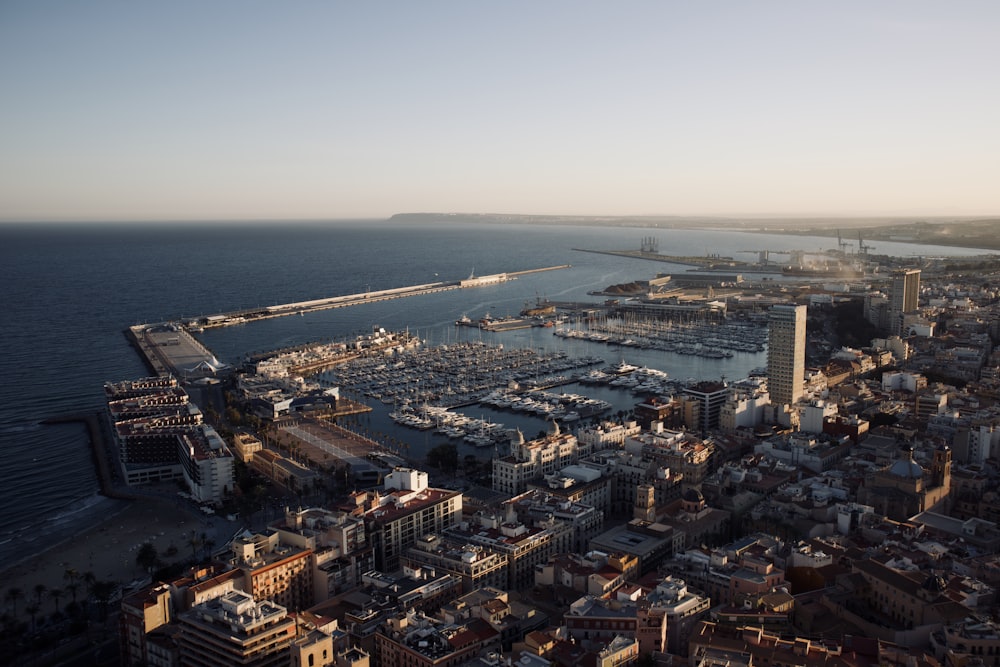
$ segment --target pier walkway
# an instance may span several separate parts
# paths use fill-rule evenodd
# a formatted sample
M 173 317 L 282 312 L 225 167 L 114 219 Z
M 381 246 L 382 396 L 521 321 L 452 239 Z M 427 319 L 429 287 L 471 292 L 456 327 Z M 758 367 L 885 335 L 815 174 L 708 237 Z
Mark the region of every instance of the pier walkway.
M 159 375 L 173 375 L 184 378 L 212 377 L 232 370 L 217 360 L 213 354 L 190 334 L 204 329 L 249 323 L 253 321 L 383 301 L 387 300 L 500 283 L 515 279 L 519 276 L 568 268 L 572 265 L 560 265 L 470 278 L 458 281 L 438 282 L 270 306 L 160 323 L 131 326 L 125 333 L 142 354 L 151 371 Z M 312 373 L 322 368 L 301 370 Z

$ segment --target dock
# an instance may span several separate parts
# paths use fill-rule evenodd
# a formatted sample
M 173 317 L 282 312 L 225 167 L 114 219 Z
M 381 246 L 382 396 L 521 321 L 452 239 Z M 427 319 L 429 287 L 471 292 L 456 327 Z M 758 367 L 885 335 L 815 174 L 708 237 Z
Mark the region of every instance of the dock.
M 255 308 L 158 323 L 131 326 L 125 333 L 135 347 L 139 350 L 151 371 L 158 375 L 172 375 L 183 378 L 213 377 L 230 372 L 231 368 L 217 360 L 213 354 L 192 335 L 206 329 L 244 324 L 260 320 L 365 304 L 460 289 L 471 288 L 505 282 L 524 275 L 568 268 L 569 264 L 475 277 L 474 275 L 464 280 L 429 283 Z M 301 370 L 315 372 L 323 369 L 318 367 Z
M 600 250 L 577 248 L 573 248 L 574 251 L 608 255 L 669 263 L 707 268 L 719 265 L 727 266 L 729 271 L 744 266 L 749 266 L 742 262 L 738 262 L 731 257 L 717 256 L 671 256 L 643 250 Z

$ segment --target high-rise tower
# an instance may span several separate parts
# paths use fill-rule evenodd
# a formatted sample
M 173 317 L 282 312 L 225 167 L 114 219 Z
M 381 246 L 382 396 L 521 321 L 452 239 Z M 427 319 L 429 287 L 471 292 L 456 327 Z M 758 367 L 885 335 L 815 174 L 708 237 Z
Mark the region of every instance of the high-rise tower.
M 903 315 L 917 310 L 921 271 L 917 269 L 897 269 L 892 272 L 889 294 L 889 328 L 891 333 L 898 335 L 903 334 Z
M 806 305 L 774 305 L 769 312 L 769 340 L 767 369 L 768 373 L 768 389 L 772 403 L 778 405 L 792 405 L 803 395 L 806 335 Z

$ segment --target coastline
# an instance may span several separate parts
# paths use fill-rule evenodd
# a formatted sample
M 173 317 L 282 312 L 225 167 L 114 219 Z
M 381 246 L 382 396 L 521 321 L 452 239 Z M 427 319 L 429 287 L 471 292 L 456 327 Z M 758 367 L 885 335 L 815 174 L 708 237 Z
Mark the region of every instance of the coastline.
M 66 415 L 49 419 L 47 423 L 83 422 L 87 429 L 92 458 L 99 482 L 99 492 L 83 499 L 63 513 L 46 519 L 33 527 L 30 533 L 11 537 L 0 545 L 0 573 L 6 590 L 19 589 L 22 598 L 16 606 L 17 616 L 28 619 L 27 607 L 37 603 L 41 617 L 69 604 L 72 598 L 67 588 L 66 570 L 74 570 L 80 575 L 91 573 L 98 581 L 111 581 L 125 587 L 148 577 L 135 562 L 139 547 L 147 541 L 155 547 L 162 566 L 187 560 L 193 556 L 192 538 L 205 534 L 215 541 L 220 535 L 212 521 L 179 498 L 171 498 L 169 490 L 153 489 L 149 495 L 139 496 L 116 487 L 109 456 L 107 434 L 102 428 L 100 412 Z M 81 584 L 76 592 L 78 600 L 86 596 L 86 590 Z M 62 591 L 61 599 L 54 598 L 50 592 L 55 589 Z M 15 610 L 5 594 L 4 605 L 10 611 Z M 173 556 L 166 555 L 172 546 L 176 550 Z M 35 588 L 39 586 L 45 587 L 40 596 Z
M 54 530 L 27 543 L 16 545 L 21 557 L 5 561 L 0 573 L 6 590 L 20 589 L 22 596 L 16 612 L 20 618 L 29 618 L 25 608 L 32 602 L 39 604 L 39 616 L 51 614 L 55 609 L 58 601 L 49 594 L 54 588 L 64 591 L 58 602 L 60 609 L 72 600 L 65 574 L 71 568 L 81 575 L 90 571 L 97 580 L 110 581 L 126 586 L 148 577 L 135 562 L 139 547 L 145 542 L 152 543 L 164 565 L 188 560 L 192 555 L 191 536 L 206 533 L 214 539 L 218 536 L 210 521 L 198 516 L 181 502 L 154 498 L 128 500 L 103 498 L 83 510 L 83 516 L 72 515 L 75 530 Z M 77 600 L 86 597 L 86 589 L 81 585 L 77 592 Z M 46 588 L 38 599 L 35 588 L 40 584 Z M 173 545 L 177 550 L 174 556 L 167 556 L 166 552 Z M 4 599 L 5 606 L 9 609 L 9 601 Z

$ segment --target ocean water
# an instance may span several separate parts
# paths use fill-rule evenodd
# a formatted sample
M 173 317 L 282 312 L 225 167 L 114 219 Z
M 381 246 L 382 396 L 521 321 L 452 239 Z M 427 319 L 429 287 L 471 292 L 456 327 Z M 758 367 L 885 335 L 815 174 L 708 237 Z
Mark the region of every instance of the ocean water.
M 46 424 L 44 420 L 102 409 L 104 382 L 145 376 L 149 373 L 122 333 L 129 325 L 445 280 L 567 264 L 572 268 L 529 275 L 506 283 L 270 320 L 203 333 L 202 340 L 223 361 L 236 364 L 245 354 L 312 341 L 342 339 L 379 327 L 412 330 L 433 345 L 472 335 L 506 345 L 550 349 L 561 346 L 576 356 L 595 354 L 659 368 L 679 378 L 738 378 L 764 363 L 762 354 L 743 354 L 724 361 L 560 340 L 543 328 L 490 335 L 453 326 L 460 316 L 513 315 L 534 299 L 601 301 L 586 292 L 688 267 L 575 251 L 579 249 L 638 249 L 644 236 L 657 236 L 662 253 L 678 255 L 731 254 L 754 248 L 821 250 L 836 246 L 832 239 L 724 232 L 615 227 L 427 224 L 413 227 L 390 222 L 355 221 L 322 224 L 276 223 L 269 225 L 0 225 L 0 277 L 4 290 L 0 329 L 0 562 L 17 561 L 42 543 L 67 534 L 107 513 L 115 504 L 99 496 L 86 431 L 80 423 Z M 398 428 L 385 418 L 382 405 L 364 427 L 412 442 L 411 454 L 433 445 L 432 436 Z M 875 252 L 902 255 L 967 255 L 984 251 L 878 242 Z M 528 429 L 536 426 L 529 419 L 483 413 Z M 630 405 L 632 396 L 614 394 L 615 405 Z

